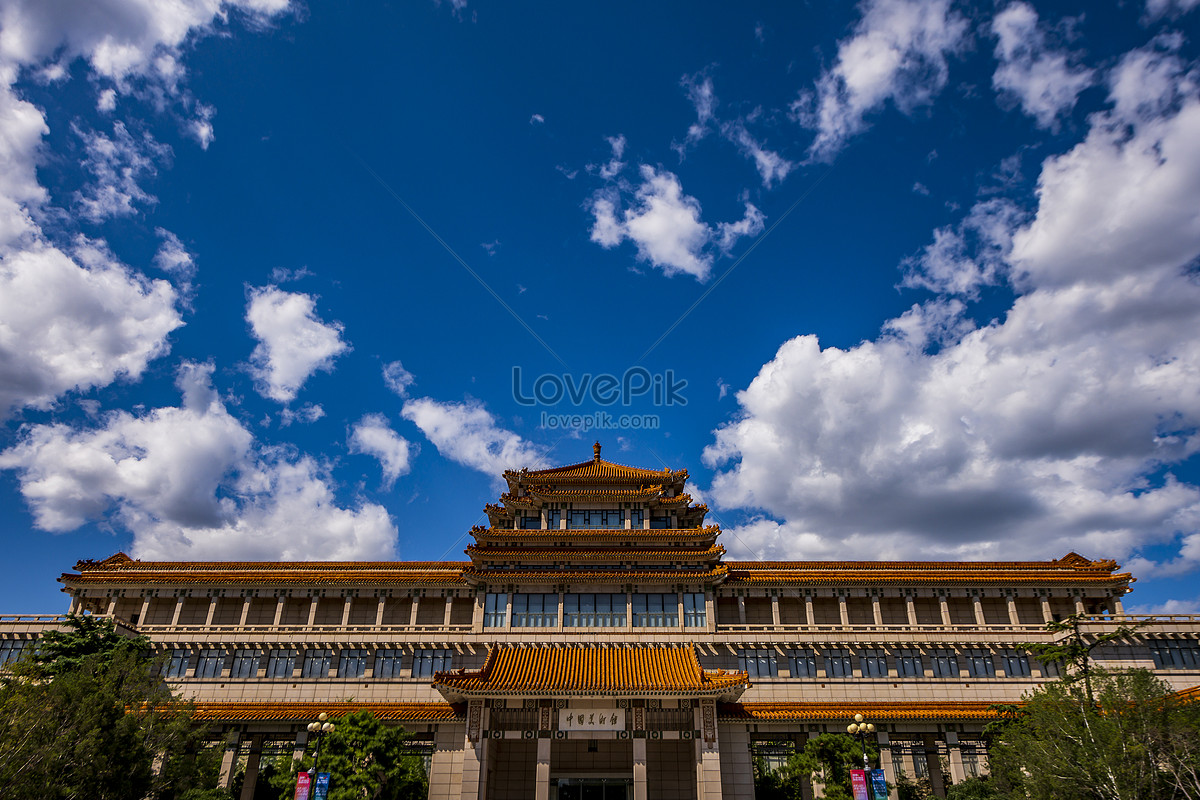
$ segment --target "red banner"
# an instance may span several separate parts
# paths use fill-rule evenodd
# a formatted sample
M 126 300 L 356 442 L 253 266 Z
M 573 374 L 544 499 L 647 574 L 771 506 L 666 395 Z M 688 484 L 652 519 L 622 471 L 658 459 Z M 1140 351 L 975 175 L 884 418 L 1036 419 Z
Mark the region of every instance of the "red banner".
M 308 800 L 310 789 L 310 779 L 309 774 L 305 771 L 300 771 L 297 776 L 297 782 L 294 800 Z
M 861 769 L 850 770 L 851 781 L 854 800 L 871 800 L 868 790 L 868 785 L 866 771 Z

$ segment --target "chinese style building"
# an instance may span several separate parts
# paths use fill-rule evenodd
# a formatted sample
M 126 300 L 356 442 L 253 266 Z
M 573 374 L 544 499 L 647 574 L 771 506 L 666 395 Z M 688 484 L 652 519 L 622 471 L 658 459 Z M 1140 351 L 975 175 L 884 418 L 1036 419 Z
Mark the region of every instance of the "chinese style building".
M 123 555 L 78 564 L 61 578 L 72 612 L 107 615 L 150 638 L 166 657 L 166 675 L 224 741 L 223 783 L 244 772 L 242 799 L 250 799 L 263 755 L 302 753 L 311 719 L 365 709 L 414 731 L 428 759 L 431 799 L 704 800 L 753 797 L 753 763 L 776 767 L 811 735 L 843 731 L 855 712 L 874 722 L 886 777 L 928 781 L 934 793 L 987 769 L 981 731 L 995 702 L 1012 702 L 1054 674 L 1023 651 L 1020 643 L 1051 640 L 1045 622 L 1083 613 L 1085 633 L 1098 634 L 1136 620 L 1123 612 L 1122 600 L 1134 579 L 1109 560 L 1093 561 L 1073 553 L 1047 562 L 748 562 L 725 560 L 718 527 L 704 525 L 707 508 L 686 494 L 687 471 L 639 469 L 604 461 L 596 444 L 592 460 L 555 469 L 506 471 L 508 491 L 486 509 L 489 525 L 472 529 L 467 562 L 142 562 Z M 1096 660 L 1112 666 L 1150 668 L 1180 690 L 1200 683 L 1200 616 L 1158 616 L 1130 641 L 1095 651 Z M 0 618 L 0 663 L 14 656 L 57 618 Z

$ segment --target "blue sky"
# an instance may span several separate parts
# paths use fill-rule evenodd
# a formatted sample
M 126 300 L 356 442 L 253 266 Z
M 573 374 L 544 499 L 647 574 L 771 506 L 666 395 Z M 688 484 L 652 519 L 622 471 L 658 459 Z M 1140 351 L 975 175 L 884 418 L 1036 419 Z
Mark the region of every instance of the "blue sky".
M 0 8 L 0 521 L 10 558 L 0 611 L 55 612 L 65 605 L 53 579 L 81 558 L 253 559 L 352 558 L 457 559 L 504 469 L 586 460 L 597 438 L 614 462 L 688 468 L 735 558 L 1053 559 L 1071 551 L 1119 560 L 1140 577 L 1130 605 L 1161 611 L 1198 611 L 1200 556 L 1200 285 L 1200 78 L 1196 0 L 1101 5 L 884 1 L 837 4 L 528 5 L 516 8 L 477 2 L 294 5 L 281 0 L 53 3 L 10 0 Z M 603 378 L 674 382 L 673 398 L 523 404 L 521 396 Z M 558 415 L 611 415 L 618 428 L 564 431 Z

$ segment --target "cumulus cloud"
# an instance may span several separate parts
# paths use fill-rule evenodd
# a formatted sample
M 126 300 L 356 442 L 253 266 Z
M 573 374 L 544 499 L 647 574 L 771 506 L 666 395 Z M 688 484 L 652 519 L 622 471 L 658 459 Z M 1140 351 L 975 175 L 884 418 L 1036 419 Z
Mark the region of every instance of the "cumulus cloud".
M 403 367 L 401 362 L 397 360 L 385 364 L 381 370 L 386 387 L 399 397 L 406 397 L 410 387 L 415 384 L 415 376 Z
M 590 203 L 593 222 L 590 239 L 608 250 L 627 240 L 634 242 L 638 259 L 649 263 L 668 276 L 687 274 L 703 282 L 709 278 L 713 261 L 712 246 L 726 254 L 740 238 L 761 233 L 765 217 L 753 204 L 744 201 L 745 213 L 741 220 L 731 223 L 719 223 L 716 229 L 703 222 L 700 201 L 684 192 L 677 175 L 642 164 L 640 171 L 642 183 L 633 190 L 633 202 L 623 209 L 618 209 L 623 197 L 615 188 L 608 187 L 596 193 Z
M 246 318 L 258 343 L 250 357 L 251 372 L 261 395 L 282 403 L 291 402 L 309 377 L 317 371 L 332 371 L 334 359 L 351 348 L 342 338 L 343 327 L 339 322 L 325 323 L 315 313 L 316 298 L 307 294 L 286 292 L 273 285 L 250 290 Z
M 1050 48 L 1047 43 L 1047 33 L 1033 7 L 1023 2 L 1013 2 L 997 14 L 992 23 L 992 32 L 997 40 L 995 55 L 999 63 L 993 75 L 993 84 L 1003 101 L 1018 105 L 1043 128 L 1055 129 L 1060 118 L 1074 108 L 1079 94 L 1094 82 L 1094 71 L 1074 63 L 1070 53 Z
M 133 555 L 149 559 L 344 559 L 392 557 L 397 533 L 383 507 L 361 502 L 356 509 L 338 505 L 326 468 L 313 459 L 281 448 L 260 447 L 244 425 L 230 415 L 211 385 L 212 364 L 184 364 L 176 381 L 184 397 L 181 406 L 157 408 L 140 415 L 119 411 L 103 416 L 97 428 L 81 429 L 60 424 L 32 426 L 23 431 L 20 441 L 0 456 L 0 467 L 18 470 L 21 491 L 33 513 L 38 529 L 55 532 L 71 531 L 90 521 L 108 520 L 133 532 Z
M 995 284 L 1006 269 L 1005 259 L 1011 248 L 1012 232 L 1022 217 L 1020 209 L 1007 199 L 995 198 L 974 205 L 968 215 L 957 224 L 934 230 L 934 242 L 926 246 L 921 254 L 904 262 L 902 285 L 909 288 L 923 288 L 934 292 L 976 298 L 981 286 Z
M 818 132 L 808 152 L 815 160 L 829 160 L 855 135 L 867 128 L 866 116 L 890 102 L 904 114 L 930 102 L 945 86 L 949 75 L 948 57 L 962 49 L 969 28 L 966 18 L 951 9 L 950 0 L 867 0 L 861 4 L 862 15 L 851 36 L 839 42 L 837 60 L 818 79 L 814 91 L 804 92 L 791 108 L 800 123 Z
M 462 403 L 441 402 L 428 398 L 415 398 L 406 402 L 402 410 L 402 416 L 416 425 L 443 456 L 495 479 L 506 469 L 535 468 L 542 459 L 541 450 L 514 432 L 501 428 L 492 414 L 476 400 Z
M 160 245 L 153 258 L 154 265 L 164 271 L 183 280 L 189 280 L 194 276 L 196 267 L 193 255 L 187 249 L 175 234 L 159 226 L 155 231 L 161 240 Z
M 350 452 L 371 455 L 379 460 L 386 484 L 390 487 L 398 477 L 408 473 L 413 449 L 408 441 L 393 431 L 382 414 L 369 414 L 363 416 L 352 428 L 349 438 Z
M 294 423 L 307 424 L 312 424 L 325 416 L 324 408 L 320 404 L 306 403 L 295 409 L 287 406 L 280 411 L 280 427 L 287 427 Z
M 1200 567 L 1200 488 L 1176 479 L 1169 470 L 1200 450 L 1200 340 L 1180 333 L 1200 329 L 1200 287 L 1190 269 L 1200 254 L 1200 94 L 1184 68 L 1160 44 L 1128 54 L 1113 71 L 1108 110 L 1093 115 L 1084 141 L 1042 163 L 1034 208 L 1021 212 L 998 205 L 976 207 L 962 224 L 941 237 L 974 236 L 923 258 L 918 284 L 947 294 L 888 323 L 880 337 L 846 349 L 821 346 L 814 335 L 788 340 L 738 398 L 740 415 L 717 431 L 704 462 L 718 470 L 710 492 L 718 506 L 746 508 L 753 516 L 731 536 L 733 549 L 767 557 L 977 558 L 1056 557 L 1070 550 L 1126 559 L 1150 544 L 1178 548 L 1158 569 L 1178 574 Z M 978 328 L 957 298 L 989 280 L 1008 280 L 1017 297 L 1002 318 Z M 1143 83 L 1135 97 L 1130 70 L 1164 78 Z
M 87 132 L 75 128 L 75 132 L 83 142 L 87 155 L 82 165 L 93 177 L 92 182 L 76 193 L 76 205 L 80 214 L 94 224 L 115 217 L 132 216 L 137 210 L 137 204 L 150 205 L 158 201 L 139 185 L 139 181 L 156 174 L 156 163 L 171 156 L 171 148 L 157 142 L 147 133 L 135 138 L 121 121 L 113 124 L 113 133 L 111 137 L 97 131 Z

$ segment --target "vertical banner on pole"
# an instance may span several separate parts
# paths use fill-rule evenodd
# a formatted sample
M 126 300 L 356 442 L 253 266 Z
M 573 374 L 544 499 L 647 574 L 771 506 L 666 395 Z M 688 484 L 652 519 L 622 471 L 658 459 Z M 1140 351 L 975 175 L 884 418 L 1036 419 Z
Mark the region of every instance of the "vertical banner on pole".
M 888 789 L 884 771 L 883 769 L 874 769 L 870 771 L 870 784 L 873 796 L 871 800 L 887 800 L 888 796 Z
M 850 771 L 852 790 L 854 800 L 871 800 L 868 790 L 867 777 L 866 771 L 861 769 L 855 769 Z
M 313 791 L 312 800 L 327 800 L 328 793 L 330 782 L 330 773 L 317 773 Z
M 294 800 L 309 800 L 310 786 L 310 779 L 308 773 L 304 771 L 300 771 L 297 775 L 297 781 Z

